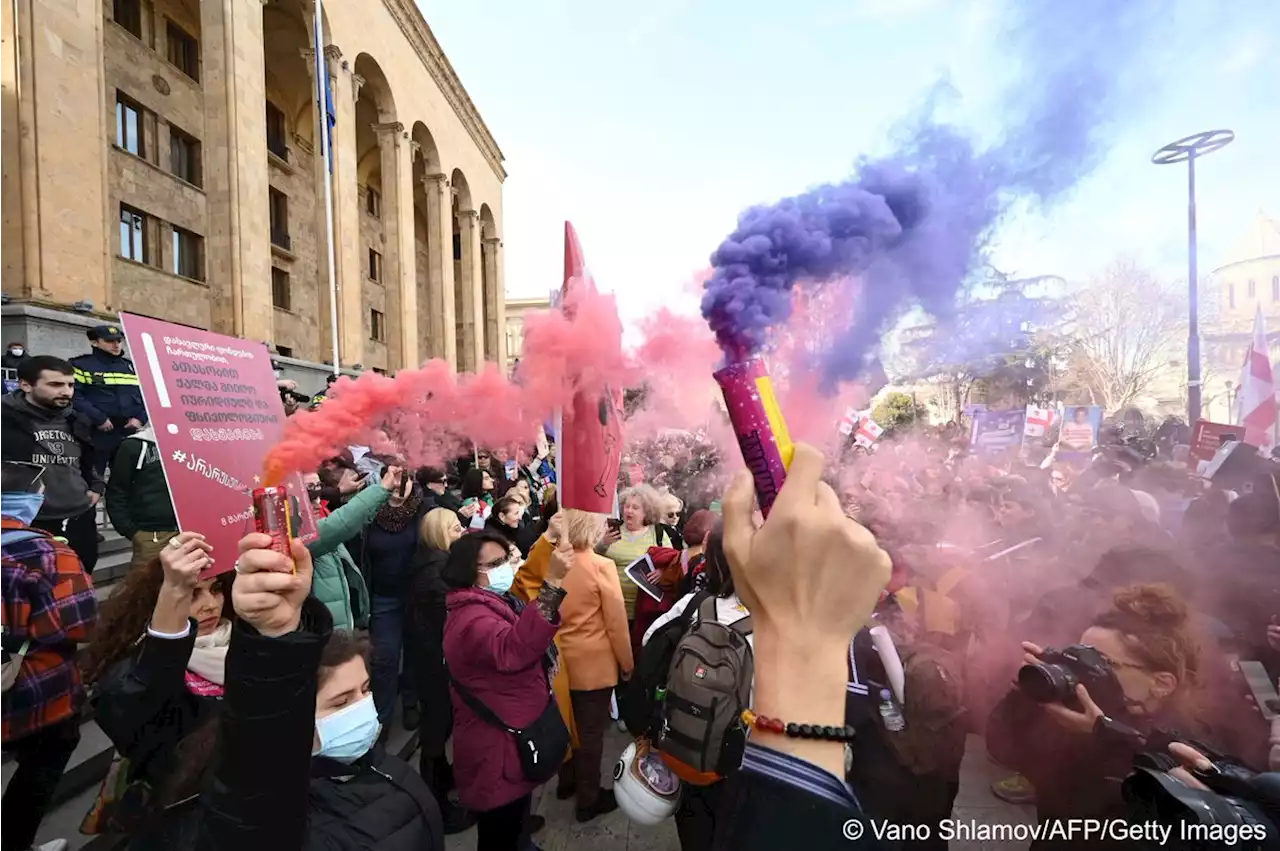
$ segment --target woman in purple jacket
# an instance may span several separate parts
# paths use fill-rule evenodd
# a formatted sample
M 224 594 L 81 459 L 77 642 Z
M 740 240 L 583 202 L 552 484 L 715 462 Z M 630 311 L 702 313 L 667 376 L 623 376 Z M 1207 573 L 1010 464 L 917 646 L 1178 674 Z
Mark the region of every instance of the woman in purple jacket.
M 526 606 L 509 593 L 515 574 L 505 538 L 483 531 L 464 537 L 453 544 L 440 577 L 451 590 L 446 595 L 447 617 L 443 642 L 445 660 L 452 680 L 454 773 L 460 804 L 476 814 L 478 831 L 477 851 L 521 851 L 528 847 L 531 795 L 539 783 L 526 779 L 513 734 L 483 720 L 459 694 L 459 688 L 509 726 L 520 730 L 540 718 L 552 698 L 550 684 L 556 664 L 552 641 L 560 623 L 558 611 L 565 594 L 560 585 L 570 566 L 567 555 L 553 553 L 545 581 L 534 601 Z

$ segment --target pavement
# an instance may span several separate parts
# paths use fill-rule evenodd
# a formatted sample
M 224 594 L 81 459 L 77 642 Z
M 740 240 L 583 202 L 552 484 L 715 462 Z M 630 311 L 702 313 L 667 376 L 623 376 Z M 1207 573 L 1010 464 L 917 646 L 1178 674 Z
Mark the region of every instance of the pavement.
M 533 838 L 542 851 L 680 851 L 673 820 L 654 827 L 633 825 L 620 810 L 582 825 L 574 820 L 574 801 L 556 801 L 553 782 L 535 792 L 533 811 L 547 818 L 547 825 Z M 1035 824 L 1034 807 L 1005 804 L 989 792 L 990 783 L 1005 776 L 1006 772 L 988 761 L 981 739 L 971 735 L 961 773 L 961 785 L 952 818 L 977 825 Z M 78 834 L 79 822 L 91 804 L 97 788 L 96 784 L 63 803 L 46 816 L 37 843 L 54 838 L 68 838 L 71 851 L 84 848 L 92 838 Z M 1028 844 L 1005 841 L 952 840 L 950 851 L 1025 851 Z M 607 737 L 602 778 L 609 782 L 612 776 L 613 762 L 627 744 L 626 735 L 610 729 Z M 446 838 L 446 851 L 472 851 L 477 843 L 474 829 Z M 13 766 L 5 765 L 4 780 L 6 786 Z M 99 841 L 88 851 L 96 851 L 104 844 Z

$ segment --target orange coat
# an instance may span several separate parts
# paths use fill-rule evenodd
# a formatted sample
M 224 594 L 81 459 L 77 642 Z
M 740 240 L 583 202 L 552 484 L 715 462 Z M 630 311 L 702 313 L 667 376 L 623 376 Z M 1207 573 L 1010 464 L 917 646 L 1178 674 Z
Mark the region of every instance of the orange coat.
M 616 566 L 612 560 L 589 550 L 575 553 L 573 565 L 562 585 L 566 597 L 560 607 L 561 625 L 558 635 L 571 690 L 594 690 L 616 687 L 620 670 L 630 673 L 634 666 L 625 604 Z
M 513 595 L 529 604 L 535 598 L 544 580 L 552 551 L 552 547 L 543 535 L 532 547 L 528 558 L 518 571 L 512 590 Z M 576 750 L 579 746 L 579 739 L 571 704 L 569 680 L 563 654 L 563 648 L 557 633 L 556 645 L 560 655 L 559 669 L 552 683 L 553 692 L 563 719 L 570 733 L 571 747 Z M 571 759 L 572 751 L 566 759 Z

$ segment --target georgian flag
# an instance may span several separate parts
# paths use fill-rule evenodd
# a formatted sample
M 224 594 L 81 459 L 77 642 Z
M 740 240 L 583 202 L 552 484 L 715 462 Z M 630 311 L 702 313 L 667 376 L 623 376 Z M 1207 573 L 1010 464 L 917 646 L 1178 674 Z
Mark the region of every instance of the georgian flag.
M 1253 340 L 1242 369 L 1236 410 L 1237 424 L 1245 427 L 1244 442 L 1265 452 L 1270 450 L 1274 444 L 1277 413 L 1276 387 L 1273 367 L 1269 356 L 1265 326 L 1260 304 L 1255 315 Z
M 881 435 L 884 429 L 868 416 L 861 419 L 855 437 L 855 443 L 869 449 Z
M 1051 408 L 1045 408 L 1032 405 L 1027 405 L 1024 429 L 1024 436 L 1033 438 L 1044 436 L 1053 423 L 1054 413 Z
M 848 407 L 839 423 L 838 428 L 840 434 L 847 437 L 853 433 L 859 422 L 861 417 L 860 413 L 854 407 Z

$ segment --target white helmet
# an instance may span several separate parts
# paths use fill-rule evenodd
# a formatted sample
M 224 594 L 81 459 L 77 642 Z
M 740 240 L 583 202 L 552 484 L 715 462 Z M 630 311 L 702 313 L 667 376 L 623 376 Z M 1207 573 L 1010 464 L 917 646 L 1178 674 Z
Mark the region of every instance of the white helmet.
M 658 753 L 651 751 L 648 739 L 641 739 L 627 746 L 617 761 L 614 772 L 614 793 L 618 804 L 631 821 L 644 825 L 656 825 L 675 814 L 681 795 L 681 782 L 668 768 Z

